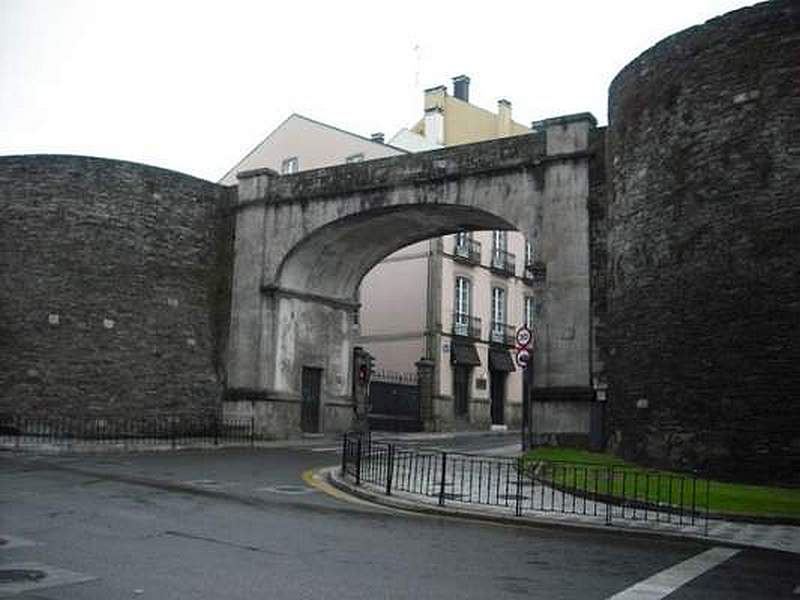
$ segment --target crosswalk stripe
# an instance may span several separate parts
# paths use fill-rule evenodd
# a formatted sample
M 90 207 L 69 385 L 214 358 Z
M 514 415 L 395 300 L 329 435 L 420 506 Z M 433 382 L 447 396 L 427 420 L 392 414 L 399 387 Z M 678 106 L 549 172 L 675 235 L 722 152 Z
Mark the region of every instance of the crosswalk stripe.
M 737 549 L 718 547 L 714 547 L 706 551 L 660 572 L 612 596 L 607 600 L 658 600 L 664 598 L 685 584 L 726 561 L 741 551 Z

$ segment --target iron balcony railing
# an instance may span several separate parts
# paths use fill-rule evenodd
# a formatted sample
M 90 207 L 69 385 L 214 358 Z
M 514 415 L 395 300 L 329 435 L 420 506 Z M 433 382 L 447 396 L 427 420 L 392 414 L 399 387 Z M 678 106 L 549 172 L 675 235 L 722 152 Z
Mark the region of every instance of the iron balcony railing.
M 453 312 L 452 327 L 452 331 L 453 335 L 458 336 L 479 339 L 481 336 L 481 319 L 464 313 Z
M 530 265 L 526 265 L 523 270 L 522 275 L 522 280 L 526 285 L 531 286 L 534 284 L 533 277 L 533 273 Z
M 515 342 L 515 331 L 513 326 L 503 323 L 493 321 L 491 326 L 490 335 L 490 342 L 509 346 L 513 346 Z
M 457 241 L 454 247 L 454 259 L 471 264 L 480 264 L 481 256 L 481 243 L 475 240 L 467 238 L 468 239 Z
M 546 279 L 546 263 L 539 261 L 538 261 L 525 265 L 522 277 L 524 282 L 528 285 L 533 285 L 537 283 L 543 283 Z
M 515 272 L 515 262 L 516 258 L 514 254 L 498 248 L 494 248 L 492 254 L 490 269 L 497 273 L 506 276 L 513 276 Z

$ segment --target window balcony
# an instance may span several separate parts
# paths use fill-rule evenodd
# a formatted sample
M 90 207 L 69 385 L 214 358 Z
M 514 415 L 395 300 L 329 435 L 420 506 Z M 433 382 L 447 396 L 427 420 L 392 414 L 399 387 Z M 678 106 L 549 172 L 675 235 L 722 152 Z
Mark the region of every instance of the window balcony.
M 509 252 L 495 248 L 492 253 L 490 267 L 491 270 L 496 273 L 505 276 L 513 276 L 515 273 L 515 255 Z
M 507 346 L 515 346 L 515 330 L 513 326 L 503 323 L 493 321 L 491 327 L 489 341 L 492 343 Z
M 462 313 L 454 313 L 452 320 L 452 335 L 476 339 L 480 339 L 481 333 L 481 319 Z
M 547 268 L 545 262 L 537 261 L 530 264 L 526 265 L 522 276 L 524 283 L 530 286 L 537 284 L 544 283 L 546 279 Z
M 455 260 L 470 264 L 480 264 L 481 256 L 481 243 L 471 239 L 461 240 L 461 243 L 456 243 L 453 252 Z

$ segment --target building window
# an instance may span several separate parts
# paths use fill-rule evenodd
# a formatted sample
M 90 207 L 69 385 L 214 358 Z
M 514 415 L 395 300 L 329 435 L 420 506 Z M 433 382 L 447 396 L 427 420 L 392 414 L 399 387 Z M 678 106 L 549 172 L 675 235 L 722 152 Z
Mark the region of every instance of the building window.
M 299 169 L 299 161 L 297 157 L 291 157 L 283 160 L 281 168 L 281 174 L 288 174 L 297 173 Z
M 354 154 L 347 157 L 346 159 L 346 163 L 353 163 L 362 162 L 364 159 L 364 154 L 362 153 L 357 153 L 359 154 Z
M 501 257 L 503 253 L 507 252 L 507 231 L 493 231 L 493 252 L 497 257 Z
M 477 317 L 472 316 L 471 295 L 472 282 L 464 276 L 458 276 L 455 280 L 455 284 L 452 323 L 452 332 L 454 336 L 458 336 L 479 339 L 481 334 L 481 319 Z
M 515 256 L 507 251 L 508 244 L 506 231 L 493 231 L 493 244 L 490 267 L 497 272 L 505 276 L 513 276 L 515 269 Z
M 454 316 L 454 334 L 459 335 L 468 336 L 470 332 L 471 298 L 471 283 L 467 278 L 461 277 L 456 277 L 455 286 L 455 294 L 454 303 L 455 307 Z
M 471 283 L 466 277 L 456 277 L 455 298 L 455 311 L 457 315 L 461 315 L 468 317 L 471 313 L 471 297 Z
M 460 232 L 454 235 L 454 241 L 453 254 L 456 259 L 469 264 L 480 264 L 481 244 L 473 239 L 471 232 Z
M 492 297 L 491 301 L 492 309 L 492 322 L 491 337 L 492 341 L 505 342 L 506 324 L 506 290 L 495 286 L 492 290 Z
M 531 329 L 533 322 L 534 298 L 531 296 L 524 296 L 524 322 L 525 326 Z

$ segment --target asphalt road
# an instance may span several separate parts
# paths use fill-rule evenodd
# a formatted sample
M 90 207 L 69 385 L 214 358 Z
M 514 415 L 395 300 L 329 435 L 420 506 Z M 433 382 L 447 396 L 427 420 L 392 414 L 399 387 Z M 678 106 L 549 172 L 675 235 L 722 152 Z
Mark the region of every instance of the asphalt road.
M 800 599 L 800 561 L 796 555 L 758 550 L 720 550 L 701 542 L 634 537 L 608 533 L 510 527 L 394 512 L 334 498 L 306 485 L 301 475 L 308 469 L 333 464 L 339 459 L 329 443 L 321 441 L 317 448 L 257 450 L 188 451 L 173 453 L 37 458 L 0 453 L 0 539 L 0 598 L 16 587 L 2 580 L 11 568 L 48 572 L 56 586 L 29 590 L 13 597 L 31 599 L 253 599 L 445 598 L 450 599 L 538 598 L 623 598 L 775 598 Z M 641 589 L 669 589 L 698 561 L 708 568 L 667 595 L 641 595 Z M 467 450 L 497 445 L 497 440 L 473 438 L 436 443 Z

